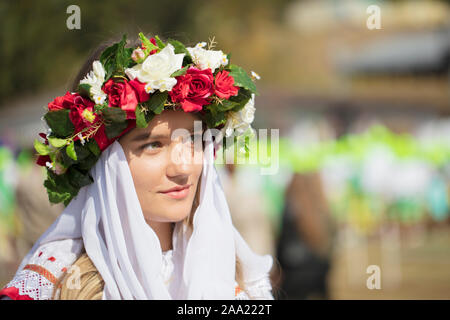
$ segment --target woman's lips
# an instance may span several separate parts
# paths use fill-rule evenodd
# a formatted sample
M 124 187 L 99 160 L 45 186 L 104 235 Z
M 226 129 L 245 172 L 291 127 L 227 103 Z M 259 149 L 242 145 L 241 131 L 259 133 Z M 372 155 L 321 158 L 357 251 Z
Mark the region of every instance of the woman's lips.
M 161 193 L 175 199 L 181 199 L 186 197 L 189 193 L 191 185 L 187 185 L 189 186 L 183 188 L 183 189 L 166 192 L 159 192 Z

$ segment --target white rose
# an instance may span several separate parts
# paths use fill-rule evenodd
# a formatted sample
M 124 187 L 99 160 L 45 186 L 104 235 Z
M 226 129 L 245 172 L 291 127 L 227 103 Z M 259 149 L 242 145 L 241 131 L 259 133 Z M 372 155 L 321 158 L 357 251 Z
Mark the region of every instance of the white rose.
M 244 134 L 247 130 L 251 129 L 251 123 L 253 122 L 254 118 L 255 109 L 254 104 L 255 95 L 253 93 L 250 99 L 244 107 L 240 111 L 236 112 L 228 112 L 228 119 L 225 125 L 222 129 L 222 133 L 225 137 L 229 137 L 235 129 L 237 136 Z
M 161 91 L 170 91 L 177 82 L 175 78 L 169 77 L 172 73 L 182 68 L 182 62 L 185 54 L 175 54 L 174 47 L 170 44 L 166 44 L 168 45 L 158 53 L 148 56 L 143 62 L 125 70 L 126 75 L 132 80 L 136 78 L 141 82 L 149 85 L 153 89 L 158 89 Z
M 100 61 L 97 60 L 93 62 L 93 71 L 96 76 L 99 80 L 105 80 L 105 71 L 103 67 L 103 66 Z
M 228 61 L 225 54 L 220 50 L 207 50 L 202 47 L 198 45 L 194 48 L 188 47 L 187 49 L 191 56 L 195 65 L 201 70 L 205 69 L 210 68 L 212 72 L 213 72 L 222 65 L 227 65 Z
M 105 71 L 100 61 L 97 60 L 92 63 L 93 68 L 85 78 L 80 81 L 80 84 L 86 84 L 90 85 L 90 94 L 94 99 L 97 104 L 102 103 L 106 99 L 106 95 L 101 89 L 103 84 L 105 80 Z
M 244 108 L 239 111 L 241 118 L 243 122 L 251 124 L 253 122 L 254 118 L 255 109 L 254 104 L 255 95 L 253 94 L 252 93 L 251 98 L 244 107 Z

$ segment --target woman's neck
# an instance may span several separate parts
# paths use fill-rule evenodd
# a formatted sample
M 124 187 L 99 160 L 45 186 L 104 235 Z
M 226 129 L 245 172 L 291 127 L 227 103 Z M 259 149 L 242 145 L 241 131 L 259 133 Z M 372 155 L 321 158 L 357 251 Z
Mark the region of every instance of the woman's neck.
M 173 223 L 169 222 L 147 221 L 147 222 L 154 231 L 159 239 L 162 251 L 167 251 L 172 249 Z

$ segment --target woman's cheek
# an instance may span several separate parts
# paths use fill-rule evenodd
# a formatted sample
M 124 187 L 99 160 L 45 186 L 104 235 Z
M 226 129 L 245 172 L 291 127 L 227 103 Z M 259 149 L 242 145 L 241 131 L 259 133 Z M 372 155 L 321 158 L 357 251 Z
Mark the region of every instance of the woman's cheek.
M 133 180 L 138 183 L 135 183 L 138 193 L 152 191 L 154 191 L 160 180 L 158 173 L 161 169 L 153 163 L 143 160 L 136 160 L 133 166 Z

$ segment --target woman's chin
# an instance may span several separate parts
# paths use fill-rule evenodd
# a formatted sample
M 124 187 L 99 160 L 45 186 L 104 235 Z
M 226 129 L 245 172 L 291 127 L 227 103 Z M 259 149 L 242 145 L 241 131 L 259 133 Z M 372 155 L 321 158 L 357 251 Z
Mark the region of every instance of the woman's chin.
M 181 205 L 171 204 L 173 205 L 168 205 L 164 207 L 164 211 L 159 215 L 157 215 L 153 214 L 151 220 L 161 222 L 177 222 L 181 221 L 185 219 L 189 216 L 191 210 L 192 204 L 191 206 L 183 205 L 179 204 Z

